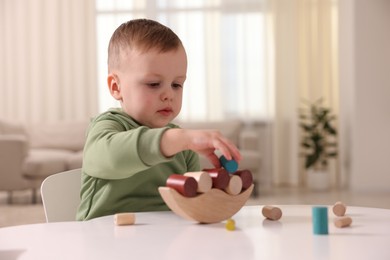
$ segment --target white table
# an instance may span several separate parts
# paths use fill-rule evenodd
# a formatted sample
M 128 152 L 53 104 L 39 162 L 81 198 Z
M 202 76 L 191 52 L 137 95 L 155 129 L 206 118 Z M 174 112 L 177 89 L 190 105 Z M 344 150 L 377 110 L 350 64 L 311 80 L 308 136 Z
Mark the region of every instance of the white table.
M 204 260 L 211 259 L 236 260 L 263 259 L 390 259 L 390 210 L 373 208 L 348 207 L 347 214 L 354 220 L 351 227 L 340 229 L 333 225 L 334 216 L 329 206 L 329 235 L 314 235 L 312 230 L 311 211 L 312 206 L 279 206 L 283 212 L 283 217 L 278 221 L 265 220 L 261 213 L 262 206 L 246 206 L 232 218 L 236 221 L 236 231 L 225 230 L 225 223 L 209 224 L 199 224 L 180 218 L 171 212 L 137 213 L 135 226 L 115 226 L 111 215 L 84 222 L 70 222 L 37 224 L 0 228 L 0 259 L 105 259 L 162 259 L 179 260 L 198 259 Z

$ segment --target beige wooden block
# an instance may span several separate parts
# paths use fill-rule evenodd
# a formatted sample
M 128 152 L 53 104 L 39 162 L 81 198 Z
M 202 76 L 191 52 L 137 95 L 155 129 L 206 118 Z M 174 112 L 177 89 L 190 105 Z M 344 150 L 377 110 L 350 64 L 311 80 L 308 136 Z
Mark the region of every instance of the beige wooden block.
M 114 215 L 114 221 L 115 225 L 119 225 L 117 226 L 124 225 L 133 225 L 135 222 L 135 214 L 133 213 L 118 213 Z
M 230 178 L 228 186 L 224 189 L 228 194 L 233 195 L 237 195 L 241 192 L 243 184 L 242 183 L 242 179 L 237 175 L 231 175 Z
M 335 214 L 335 215 L 340 217 L 345 215 L 346 211 L 346 205 L 340 201 L 339 201 L 335 203 L 332 209 L 334 214 Z
M 270 220 L 279 220 L 282 216 L 282 212 L 280 208 L 268 205 L 267 205 L 262 208 L 262 212 L 263 216 Z
M 208 191 L 212 188 L 212 179 L 210 175 L 207 172 L 203 171 L 200 171 L 196 172 L 188 172 L 183 175 L 185 176 L 192 177 L 197 181 L 198 185 L 197 192 L 200 193 L 204 193 Z
M 335 226 L 339 228 L 347 227 L 351 225 L 352 223 L 352 218 L 348 217 L 349 216 L 345 216 L 343 217 L 337 218 L 334 222 Z

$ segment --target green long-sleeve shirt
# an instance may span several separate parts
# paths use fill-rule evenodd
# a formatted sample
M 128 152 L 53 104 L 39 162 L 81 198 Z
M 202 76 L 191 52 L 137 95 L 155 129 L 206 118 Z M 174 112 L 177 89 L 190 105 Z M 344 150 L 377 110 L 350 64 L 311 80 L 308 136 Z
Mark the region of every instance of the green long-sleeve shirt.
M 82 173 L 81 201 L 76 218 L 81 221 L 101 216 L 124 212 L 131 212 L 169 210 L 158 193 L 158 186 L 165 186 L 166 179 L 172 174 L 181 174 L 191 171 L 198 171 L 200 167 L 198 155 L 192 151 L 183 151 L 170 158 L 163 157 L 160 150 L 160 140 L 163 133 L 170 128 L 178 128 L 175 124 L 170 124 L 163 128 L 157 128 L 153 129 L 140 125 L 120 109 L 112 109 L 98 116 L 92 121 L 88 130 L 86 143 L 84 149 Z

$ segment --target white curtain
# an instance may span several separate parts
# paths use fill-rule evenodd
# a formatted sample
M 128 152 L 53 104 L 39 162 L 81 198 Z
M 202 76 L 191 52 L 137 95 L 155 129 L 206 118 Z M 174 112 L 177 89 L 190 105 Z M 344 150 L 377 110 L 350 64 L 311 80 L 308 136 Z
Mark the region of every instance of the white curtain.
M 98 110 L 97 100 L 95 24 L 95 0 L 0 0 L 0 29 L 1 33 L 0 50 L 0 118 L 29 122 L 38 122 L 77 119 L 84 119 L 96 114 Z
M 337 1 L 333 0 L 269 0 L 267 20 L 269 34 L 272 42 L 270 51 L 274 54 L 269 67 L 272 77 L 271 81 L 274 88 L 274 108 L 272 157 L 273 179 L 274 184 L 298 185 L 305 182 L 305 175 L 303 169 L 303 163 L 299 156 L 300 135 L 298 125 L 298 108 L 302 99 L 314 101 L 322 97 L 327 105 L 338 115 L 339 109 L 339 99 L 337 45 Z M 338 167 L 335 163 L 332 170 L 333 183 L 338 184 Z

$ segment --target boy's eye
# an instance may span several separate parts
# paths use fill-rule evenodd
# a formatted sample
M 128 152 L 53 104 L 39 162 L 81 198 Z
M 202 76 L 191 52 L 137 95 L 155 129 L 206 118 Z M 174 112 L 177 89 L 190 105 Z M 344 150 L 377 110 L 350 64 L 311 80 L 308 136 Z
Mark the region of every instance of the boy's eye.
M 157 82 L 153 82 L 155 83 L 148 83 L 147 85 L 151 87 L 157 87 L 161 84 Z
M 173 83 L 172 86 L 174 88 L 181 88 L 182 86 L 182 85 L 177 83 Z

